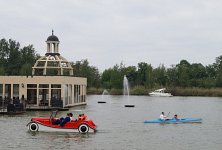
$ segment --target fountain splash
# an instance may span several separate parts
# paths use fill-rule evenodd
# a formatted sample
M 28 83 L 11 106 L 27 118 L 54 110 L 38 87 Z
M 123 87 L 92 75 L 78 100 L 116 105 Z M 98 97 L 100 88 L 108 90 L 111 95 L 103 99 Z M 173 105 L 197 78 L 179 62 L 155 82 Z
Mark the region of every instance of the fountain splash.
M 102 96 L 107 95 L 109 95 L 109 93 L 106 89 L 104 90 L 103 91 Z
M 126 76 L 127 75 L 124 75 L 123 84 L 123 95 L 125 96 L 129 96 L 129 85 L 128 80 Z
M 106 100 L 108 97 L 106 96 L 110 94 L 109 93 L 106 89 L 104 91 L 103 89 L 102 97 L 102 101 L 98 101 L 98 103 L 105 103 L 107 102 L 103 100 L 105 96 Z
M 127 75 L 124 75 L 123 84 L 123 94 L 125 97 L 126 95 L 129 102 L 129 94 L 130 96 L 129 90 L 130 92 L 128 80 L 126 76 Z M 126 104 L 125 107 L 136 107 L 134 105 L 130 104 Z

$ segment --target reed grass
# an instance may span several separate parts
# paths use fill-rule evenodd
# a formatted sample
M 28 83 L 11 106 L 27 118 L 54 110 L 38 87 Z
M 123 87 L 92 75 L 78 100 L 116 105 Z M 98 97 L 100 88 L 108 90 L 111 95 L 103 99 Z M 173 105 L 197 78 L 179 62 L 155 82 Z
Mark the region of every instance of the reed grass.
M 178 88 L 174 88 L 170 90 L 173 95 L 176 96 L 207 96 L 218 97 L 222 97 L 222 88 L 199 88 L 195 87 L 191 88 L 186 88 L 176 87 Z

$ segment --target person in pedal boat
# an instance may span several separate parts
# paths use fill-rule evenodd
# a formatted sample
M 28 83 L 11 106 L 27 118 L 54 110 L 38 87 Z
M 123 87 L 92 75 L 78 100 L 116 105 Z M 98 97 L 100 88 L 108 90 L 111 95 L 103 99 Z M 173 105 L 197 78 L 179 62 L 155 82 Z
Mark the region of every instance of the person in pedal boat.
M 67 113 L 67 115 L 65 119 L 63 119 L 60 123 L 61 128 L 62 127 L 68 122 L 72 120 L 72 118 L 73 114 L 71 113 Z
M 65 118 L 61 117 L 61 118 L 53 121 L 52 124 L 56 125 L 60 124 L 58 125 L 63 126 L 68 122 L 72 120 L 73 114 L 71 113 L 67 113 L 67 116 Z
M 79 114 L 79 120 L 86 120 L 86 116 L 83 114 Z
M 69 113 L 70 121 L 72 120 L 73 114 L 71 113 Z
M 62 117 L 58 119 L 53 119 L 52 122 L 53 125 L 57 125 L 61 123 L 63 119 L 64 121 L 64 118 Z

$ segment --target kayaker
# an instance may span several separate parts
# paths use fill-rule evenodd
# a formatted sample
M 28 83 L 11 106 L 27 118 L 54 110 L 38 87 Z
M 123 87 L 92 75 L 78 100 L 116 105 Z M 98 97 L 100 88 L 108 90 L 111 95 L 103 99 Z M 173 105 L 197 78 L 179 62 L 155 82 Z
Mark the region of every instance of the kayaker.
M 179 120 L 177 114 L 175 114 L 173 118 L 174 119 Z
M 162 120 L 167 120 L 167 117 L 169 116 L 165 116 L 164 113 L 165 112 L 162 112 L 159 118 Z

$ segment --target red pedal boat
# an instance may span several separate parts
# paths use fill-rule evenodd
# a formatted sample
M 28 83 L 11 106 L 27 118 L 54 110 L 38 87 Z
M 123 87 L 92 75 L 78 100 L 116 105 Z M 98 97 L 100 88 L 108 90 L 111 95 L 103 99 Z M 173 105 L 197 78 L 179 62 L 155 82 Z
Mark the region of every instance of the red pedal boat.
M 53 124 L 53 120 L 57 119 L 59 118 L 56 118 L 57 111 L 52 113 L 50 117 L 33 117 L 29 123 L 27 124 L 29 131 L 35 132 L 39 131 L 50 132 L 71 132 L 88 133 L 93 133 L 96 131 L 96 127 L 97 127 L 92 120 L 88 120 L 86 116 L 84 116 L 80 118 L 77 120 L 72 120 L 68 122 L 63 126 Z M 54 113 L 54 118 L 53 116 Z

